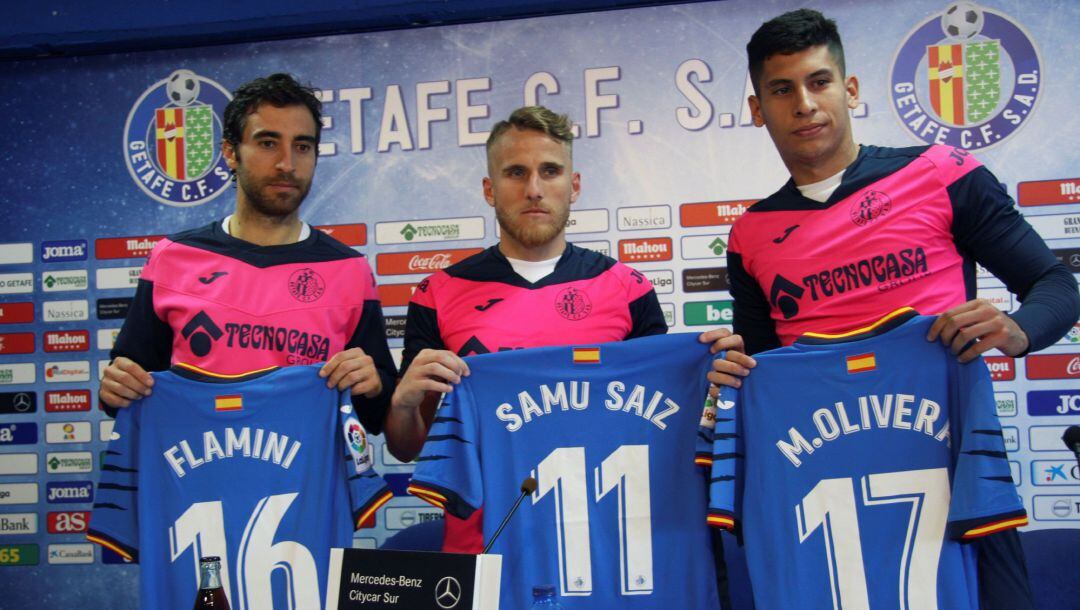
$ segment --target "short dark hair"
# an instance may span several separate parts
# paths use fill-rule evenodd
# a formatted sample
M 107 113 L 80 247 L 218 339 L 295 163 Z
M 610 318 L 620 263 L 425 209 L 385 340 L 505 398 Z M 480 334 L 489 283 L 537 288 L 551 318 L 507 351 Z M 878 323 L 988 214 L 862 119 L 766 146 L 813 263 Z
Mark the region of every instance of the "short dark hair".
M 321 112 L 322 104 L 316 96 L 313 88 L 301 85 L 293 76 L 285 73 L 275 73 L 263 78 L 259 78 L 242 85 L 235 90 L 233 97 L 224 110 L 223 125 L 223 139 L 237 147 L 242 139 L 248 116 L 257 110 L 260 105 L 266 103 L 278 108 L 296 105 L 303 105 L 311 112 L 316 128 L 316 143 L 321 139 Z
M 500 136 L 511 129 L 538 131 L 562 143 L 572 152 L 573 139 L 572 122 L 567 114 L 559 114 L 543 106 L 527 106 L 516 109 L 507 119 L 495 124 L 490 133 L 486 143 L 486 148 L 489 156 L 492 148 Z
M 835 21 L 828 19 L 820 12 L 804 8 L 785 13 L 762 24 L 753 35 L 746 48 L 749 62 L 749 69 L 755 94 L 759 94 L 759 80 L 762 74 L 765 61 L 774 55 L 781 54 L 787 55 L 803 51 L 811 47 L 826 46 L 830 54 L 840 69 L 840 76 L 844 77 L 846 73 L 844 54 L 841 39 Z

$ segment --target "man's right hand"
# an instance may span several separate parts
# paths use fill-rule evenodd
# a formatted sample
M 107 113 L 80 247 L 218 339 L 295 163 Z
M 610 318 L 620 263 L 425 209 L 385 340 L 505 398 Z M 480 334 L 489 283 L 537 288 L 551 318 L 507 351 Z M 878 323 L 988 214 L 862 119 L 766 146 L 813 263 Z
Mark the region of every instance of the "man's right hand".
M 469 375 L 468 365 L 459 356 L 448 350 L 424 349 L 418 353 L 398 383 L 392 398 L 392 409 L 414 409 L 420 406 L 428 392 L 440 394 L 454 391 L 452 386 L 460 383 L 462 377 Z
M 151 375 L 138 364 L 125 357 L 117 357 L 105 368 L 99 390 L 99 399 L 107 405 L 113 408 L 121 408 L 130 406 L 131 402 L 150 395 L 154 381 Z

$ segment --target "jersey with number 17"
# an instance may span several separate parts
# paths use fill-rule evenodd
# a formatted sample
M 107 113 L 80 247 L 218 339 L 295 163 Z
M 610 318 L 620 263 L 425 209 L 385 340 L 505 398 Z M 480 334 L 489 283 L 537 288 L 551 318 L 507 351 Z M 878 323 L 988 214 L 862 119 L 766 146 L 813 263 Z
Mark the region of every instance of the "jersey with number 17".
M 371 453 L 365 432 L 355 415 L 349 393 L 327 388 L 317 365 L 266 370 L 242 377 L 219 378 L 183 365 L 155 374 L 152 395 L 119 412 L 104 463 L 87 538 L 141 564 L 140 597 L 143 608 L 186 609 L 192 606 L 198 586 L 200 556 L 220 556 L 222 582 L 233 609 L 322 610 L 331 547 L 350 547 L 355 528 L 372 523 L 374 512 L 392 496 L 385 483 L 371 468 Z
M 866 330 L 839 336 L 805 334 L 791 346 L 754 355 L 758 365 L 737 392 L 724 387 L 717 405 L 709 522 L 718 527 L 741 525 L 756 606 L 760 609 L 799 607 L 809 608 L 955 610 L 979 608 L 974 548 L 962 542 L 1028 522 L 1012 479 L 988 371 L 981 359 L 962 365 L 942 343 L 925 340 L 933 320 L 907 309 L 896 311 Z
M 718 608 L 715 571 L 706 518 L 705 473 L 697 465 L 698 437 L 712 356 L 693 334 L 660 335 L 587 347 L 551 347 L 509 351 L 468 357 L 470 374 L 448 394 L 436 415 L 408 491 L 464 519 L 483 506 L 483 532 L 486 543 L 518 496 L 523 479 L 536 478 L 539 487 L 519 509 L 490 551 L 503 556 L 501 608 L 527 608 L 533 585 L 556 585 L 563 607 L 639 609 Z

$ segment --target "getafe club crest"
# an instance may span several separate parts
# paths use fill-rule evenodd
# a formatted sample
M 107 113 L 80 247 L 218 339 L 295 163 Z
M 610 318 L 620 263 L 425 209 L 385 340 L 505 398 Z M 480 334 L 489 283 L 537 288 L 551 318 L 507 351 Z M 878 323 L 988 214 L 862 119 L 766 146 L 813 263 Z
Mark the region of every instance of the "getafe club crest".
M 894 58 L 890 78 L 893 109 L 901 123 L 919 140 L 973 150 L 988 148 L 1005 141 L 1031 116 L 1040 93 L 1043 75 L 1039 54 L 1029 34 L 1011 17 L 968 1 L 951 3 L 944 11 L 925 20 L 906 36 Z
M 230 172 L 216 144 L 222 133 L 221 117 L 232 96 L 220 84 L 182 68 L 154 84 L 143 93 L 129 113 L 125 127 L 124 153 L 129 172 L 142 190 L 156 201 L 173 206 L 188 207 L 205 203 L 220 194 L 230 182 Z

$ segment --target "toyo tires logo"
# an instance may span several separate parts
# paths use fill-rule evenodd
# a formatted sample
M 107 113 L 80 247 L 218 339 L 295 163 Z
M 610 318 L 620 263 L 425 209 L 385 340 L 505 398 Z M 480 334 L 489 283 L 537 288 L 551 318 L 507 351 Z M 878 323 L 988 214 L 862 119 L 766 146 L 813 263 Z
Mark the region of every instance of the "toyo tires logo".
M 966 1 L 952 3 L 919 24 L 904 38 L 894 57 L 890 75 L 892 109 L 900 122 L 915 138 L 927 143 L 937 143 L 970 150 L 990 148 L 1007 140 L 1030 118 L 1039 99 L 1044 76 L 1038 51 L 1031 37 L 1020 24 L 1006 14 Z
M 124 135 L 124 154 L 129 173 L 142 191 L 156 201 L 167 205 L 189 207 L 208 202 L 225 190 L 231 180 L 229 170 L 216 144 L 222 133 L 221 117 L 231 97 L 228 91 L 216 82 L 181 68 L 146 89 L 133 106 L 127 118 Z

